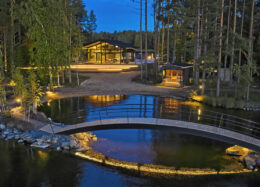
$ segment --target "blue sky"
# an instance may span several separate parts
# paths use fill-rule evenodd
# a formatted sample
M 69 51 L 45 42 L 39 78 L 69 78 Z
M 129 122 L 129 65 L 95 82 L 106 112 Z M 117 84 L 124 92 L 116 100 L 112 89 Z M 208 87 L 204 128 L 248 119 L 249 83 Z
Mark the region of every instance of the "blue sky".
M 89 13 L 91 9 L 93 9 L 95 14 L 96 14 L 98 27 L 97 28 L 97 32 L 103 31 L 108 32 L 120 31 L 127 30 L 139 30 L 140 26 L 139 27 L 140 21 L 139 22 L 140 16 L 140 0 L 134 0 L 137 2 L 133 2 L 130 0 L 83 0 L 84 4 L 86 5 L 86 9 L 87 9 Z M 148 30 L 153 30 L 153 10 L 152 6 L 153 0 L 148 0 Z M 144 29 L 144 0 L 143 1 L 143 31 Z

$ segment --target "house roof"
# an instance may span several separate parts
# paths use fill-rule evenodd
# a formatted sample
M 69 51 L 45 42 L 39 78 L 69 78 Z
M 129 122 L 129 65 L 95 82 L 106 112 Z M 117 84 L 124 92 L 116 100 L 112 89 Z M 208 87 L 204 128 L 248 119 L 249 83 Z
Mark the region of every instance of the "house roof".
M 101 43 L 105 43 L 105 42 L 113 45 L 118 46 L 125 49 L 131 49 L 136 50 L 136 47 L 130 44 L 122 42 L 117 40 L 103 39 L 101 40 L 97 40 L 97 41 L 86 44 L 85 44 L 83 48 L 87 48 L 97 45 Z
M 166 70 L 165 69 L 180 70 L 191 68 L 194 66 L 192 64 L 180 63 L 176 63 L 174 64 L 164 65 L 163 64 L 162 69 Z

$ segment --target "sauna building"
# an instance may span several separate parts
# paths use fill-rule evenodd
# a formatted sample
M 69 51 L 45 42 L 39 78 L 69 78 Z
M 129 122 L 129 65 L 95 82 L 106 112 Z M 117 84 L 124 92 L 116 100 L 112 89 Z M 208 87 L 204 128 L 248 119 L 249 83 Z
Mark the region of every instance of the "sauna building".
M 166 65 L 162 67 L 163 73 L 163 85 L 167 86 L 182 87 L 189 84 L 192 73 L 192 65 L 190 64 L 178 63 L 180 64 L 176 64 Z

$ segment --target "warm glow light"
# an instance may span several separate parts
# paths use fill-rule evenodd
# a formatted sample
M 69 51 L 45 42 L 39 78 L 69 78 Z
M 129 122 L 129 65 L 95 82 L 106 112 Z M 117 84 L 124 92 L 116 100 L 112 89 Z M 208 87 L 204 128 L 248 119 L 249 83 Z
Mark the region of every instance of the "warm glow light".
M 200 84 L 199 89 L 202 89 L 204 87 L 201 85 Z
M 16 100 L 17 103 L 20 103 L 21 101 L 20 97 L 19 99 L 18 97 Z
M 53 100 L 49 100 L 48 99 L 47 104 L 49 107 L 51 105 L 51 101 Z
M 12 79 L 8 85 L 11 86 L 16 86 L 16 84 Z
M 199 102 L 203 100 L 204 97 L 202 96 L 193 96 L 192 99 L 196 101 L 200 101 Z
M 44 161 L 48 160 L 48 153 L 41 151 L 39 151 L 37 152 L 40 158 Z
M 198 115 L 201 115 L 201 111 L 202 110 L 198 109 Z
M 53 92 L 49 91 L 46 91 L 46 95 L 51 98 L 53 98 L 57 97 L 57 94 Z
M 213 71 L 216 73 L 219 71 L 216 69 Z

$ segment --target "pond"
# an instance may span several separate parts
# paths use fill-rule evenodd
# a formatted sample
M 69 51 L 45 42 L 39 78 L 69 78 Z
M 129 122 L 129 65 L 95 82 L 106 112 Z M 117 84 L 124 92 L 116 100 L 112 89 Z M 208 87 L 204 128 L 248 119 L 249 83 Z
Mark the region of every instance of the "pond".
M 96 120 L 100 118 L 105 119 L 105 118 L 130 117 L 165 117 L 173 119 L 182 119 L 186 120 L 190 119 L 201 121 L 204 119 L 200 119 L 200 116 L 208 114 L 212 116 L 221 115 L 222 113 L 227 114 L 231 117 L 239 117 L 258 122 L 260 122 L 260 117 L 259 112 L 225 109 L 212 107 L 196 102 L 186 101 L 163 97 L 139 95 L 93 95 L 95 96 L 76 97 L 54 100 L 50 100 L 42 105 L 40 108 L 47 116 L 52 118 L 56 122 L 67 124 L 75 124 L 83 122 Z
M 217 185 L 260 186 L 260 178 L 259 174 L 247 174 L 216 176 L 176 176 L 168 178 L 156 176 L 144 176 L 131 172 L 97 164 L 77 158 L 71 155 L 52 151 L 46 151 L 34 149 L 26 146 L 19 145 L 13 142 L 0 141 L 0 186 L 171 186 L 175 185 L 180 186 L 215 186 Z M 191 134 L 181 130 L 171 129 L 112 129 L 110 130 L 98 130 L 92 132 L 98 136 L 98 141 L 92 144 L 93 149 L 114 158 L 130 161 L 136 161 L 142 163 L 148 163 L 159 164 L 169 166 L 199 168 L 213 168 L 217 170 L 225 168 L 237 168 L 242 166 L 234 158 L 226 155 L 225 150 L 230 144 Z M 115 96 L 96 96 L 80 97 L 57 100 L 46 102 L 41 107 L 42 112 L 43 111 L 56 122 L 59 122 L 72 125 L 78 123 L 95 120 L 101 116 L 102 118 L 116 118 L 119 116 L 136 116 L 143 117 L 170 116 L 174 119 L 192 118 L 195 120 L 202 120 L 200 114 L 212 109 L 216 112 L 225 112 L 239 117 L 243 117 L 260 122 L 259 114 L 251 112 L 216 109 L 196 103 L 167 98 L 137 95 L 117 95 Z M 99 109 L 107 109 L 115 112 L 108 115 L 99 111 Z M 125 110 L 126 107 L 133 108 L 134 103 L 135 110 Z M 189 111 L 198 111 L 194 114 L 190 115 Z M 185 116 L 185 111 L 189 114 Z
M 233 145 L 225 143 L 185 133 L 186 132 L 174 129 L 114 129 L 112 130 L 102 130 L 92 132 L 98 137 L 98 141 L 93 143 L 92 147 L 95 151 L 100 152 L 107 156 L 121 160 L 141 163 L 156 164 L 168 166 L 173 166 L 177 168 L 209 168 L 217 170 L 234 168 L 243 168 L 241 164 L 232 157 L 225 154 L 225 149 Z

